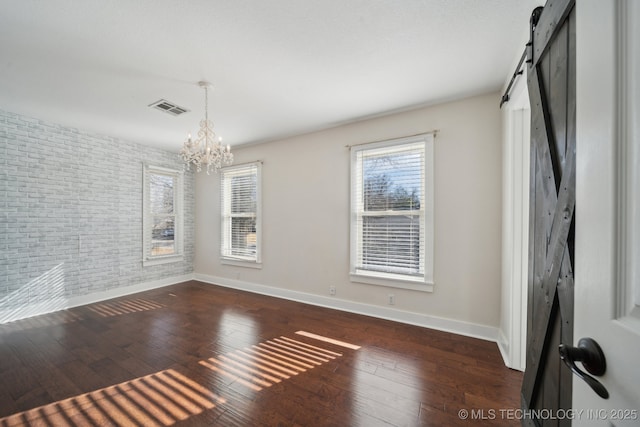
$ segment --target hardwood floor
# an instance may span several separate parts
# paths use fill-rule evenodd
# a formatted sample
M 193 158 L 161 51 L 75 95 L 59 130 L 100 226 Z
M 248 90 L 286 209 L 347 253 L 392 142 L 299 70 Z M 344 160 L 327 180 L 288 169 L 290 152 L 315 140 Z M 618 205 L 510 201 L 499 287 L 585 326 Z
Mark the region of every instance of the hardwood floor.
M 7 324 L 0 326 L 0 427 L 22 425 L 62 426 L 109 425 L 158 426 L 178 425 L 201 426 L 431 426 L 520 425 L 511 412 L 520 407 L 521 373 L 505 368 L 495 343 L 219 287 L 194 281 Z M 460 410 L 468 410 L 469 419 L 461 419 Z

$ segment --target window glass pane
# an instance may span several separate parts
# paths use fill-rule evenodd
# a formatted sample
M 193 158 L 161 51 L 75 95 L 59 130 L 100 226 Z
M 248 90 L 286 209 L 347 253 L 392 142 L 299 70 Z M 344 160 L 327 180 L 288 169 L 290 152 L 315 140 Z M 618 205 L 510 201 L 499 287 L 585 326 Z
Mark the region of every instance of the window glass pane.
M 149 173 L 149 205 L 152 222 L 151 227 L 151 256 L 172 255 L 176 253 L 175 236 L 175 222 L 174 207 L 175 199 L 174 195 L 175 177 L 169 175 L 154 173 Z
M 364 154 L 362 166 L 364 183 L 363 193 L 364 210 L 369 211 L 400 210 L 416 210 L 420 208 L 422 177 L 423 154 L 412 149 L 392 152 L 373 150 L 373 154 Z
M 250 213 L 256 211 L 256 181 L 257 177 L 254 173 L 249 175 L 233 176 L 231 179 L 231 213 Z
M 164 255 L 170 255 L 175 253 L 175 234 L 174 232 L 175 216 L 163 216 L 153 215 L 151 255 L 153 256 Z
M 250 257 L 255 257 L 256 253 L 256 221 L 255 217 L 240 217 L 231 219 L 231 226 L 232 254 L 237 256 Z
M 150 209 L 153 214 L 157 214 L 161 213 L 172 214 L 174 213 L 174 182 L 175 178 L 171 176 L 151 173 L 149 178 L 150 186 Z

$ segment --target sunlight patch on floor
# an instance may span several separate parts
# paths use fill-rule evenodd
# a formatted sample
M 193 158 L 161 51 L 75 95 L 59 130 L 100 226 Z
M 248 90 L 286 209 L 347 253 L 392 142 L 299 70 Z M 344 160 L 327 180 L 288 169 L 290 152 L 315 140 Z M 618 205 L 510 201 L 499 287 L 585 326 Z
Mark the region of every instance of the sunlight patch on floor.
M 52 425 L 58 427 L 73 427 L 81 425 L 124 425 L 169 426 L 222 404 L 227 403 L 224 399 L 187 377 L 172 369 L 168 369 L 149 375 L 56 402 L 6 417 L 0 419 L 0 426 Z
M 106 302 L 104 303 L 98 303 L 87 306 L 88 309 L 103 317 L 109 317 L 132 313 L 158 309 L 166 306 L 153 301 L 142 299 L 126 299 L 128 300 Z
M 20 332 L 25 331 L 30 329 L 51 327 L 70 323 L 83 320 L 82 316 L 79 315 L 74 312 L 65 310 L 55 312 L 44 315 L 40 315 L 26 318 L 3 324 L 0 324 L 0 333 Z
M 204 360 L 199 362 L 200 365 L 209 369 L 232 381 L 236 381 L 254 391 L 258 391 L 291 378 L 291 377 L 324 364 L 341 357 L 342 353 L 337 352 L 287 337 L 281 336 L 238 350 Z M 301 335 L 309 334 L 313 338 L 321 337 L 323 341 L 349 348 L 356 349 L 361 347 L 305 332 L 296 332 Z
M 341 341 L 304 331 L 297 331 L 296 334 L 304 336 L 329 343 L 347 348 L 354 350 L 358 350 L 362 347 Z

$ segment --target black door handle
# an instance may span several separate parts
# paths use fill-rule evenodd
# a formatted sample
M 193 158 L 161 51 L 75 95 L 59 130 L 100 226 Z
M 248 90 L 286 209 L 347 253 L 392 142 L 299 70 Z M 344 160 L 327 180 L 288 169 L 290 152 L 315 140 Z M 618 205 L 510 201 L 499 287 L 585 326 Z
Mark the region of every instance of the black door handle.
M 589 373 L 596 376 L 600 376 L 604 374 L 606 370 L 606 362 L 604 354 L 596 341 L 590 338 L 583 338 L 579 340 L 577 348 L 560 344 L 559 349 L 560 357 L 571 371 L 587 383 L 598 395 L 604 399 L 608 399 L 609 394 L 606 388 L 597 380 L 577 367 L 575 363 L 579 361 Z

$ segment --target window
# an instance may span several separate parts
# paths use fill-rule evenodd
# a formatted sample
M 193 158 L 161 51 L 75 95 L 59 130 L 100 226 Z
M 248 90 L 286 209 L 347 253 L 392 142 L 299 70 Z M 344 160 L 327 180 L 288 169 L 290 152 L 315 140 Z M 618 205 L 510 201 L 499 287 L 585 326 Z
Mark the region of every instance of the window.
M 221 169 L 221 220 L 222 224 L 221 237 L 221 255 L 223 262 L 242 265 L 259 267 L 261 260 L 261 199 L 260 191 L 261 183 L 261 163 L 255 163 Z
M 352 162 L 351 173 L 352 190 L 351 195 L 351 276 L 353 281 L 431 291 L 433 283 L 433 134 L 425 134 L 417 136 L 362 145 L 353 147 L 351 153 Z
M 182 172 L 149 165 L 145 165 L 143 175 L 143 239 L 144 243 L 143 266 L 152 265 L 183 260 L 182 211 Z

